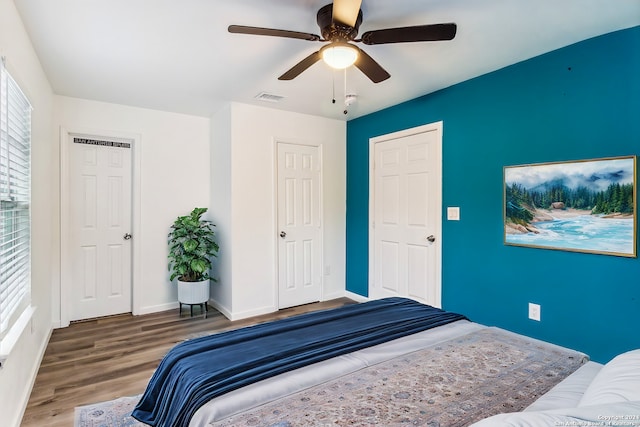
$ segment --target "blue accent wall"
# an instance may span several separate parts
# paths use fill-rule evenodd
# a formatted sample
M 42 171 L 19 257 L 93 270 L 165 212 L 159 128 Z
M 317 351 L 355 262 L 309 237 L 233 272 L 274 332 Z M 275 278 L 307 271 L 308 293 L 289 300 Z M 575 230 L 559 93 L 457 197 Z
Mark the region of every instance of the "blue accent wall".
M 464 314 L 478 323 L 500 327 L 585 352 L 594 360 L 605 363 L 616 354 L 640 346 L 640 259 L 503 245 L 503 166 L 640 154 L 640 26 L 584 41 L 479 77 L 426 96 L 347 122 L 347 290 L 366 297 L 368 288 L 368 198 L 369 138 L 443 120 L 443 251 L 442 298 L 443 308 Z M 528 320 L 528 302 L 541 304 L 541 322 Z M 461 221 L 446 221 L 446 206 L 460 206 Z

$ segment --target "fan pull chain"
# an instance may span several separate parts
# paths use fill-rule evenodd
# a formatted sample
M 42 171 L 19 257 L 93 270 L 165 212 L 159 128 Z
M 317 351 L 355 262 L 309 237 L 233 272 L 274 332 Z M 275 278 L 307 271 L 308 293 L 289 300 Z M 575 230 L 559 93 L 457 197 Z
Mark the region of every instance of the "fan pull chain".
M 345 108 L 343 112 L 345 116 L 346 115 L 348 114 L 347 106 L 349 105 L 346 103 L 347 97 L 347 68 L 345 68 L 344 71 L 344 90 Z
M 335 94 L 335 72 L 332 72 L 332 104 L 334 104 L 336 103 Z

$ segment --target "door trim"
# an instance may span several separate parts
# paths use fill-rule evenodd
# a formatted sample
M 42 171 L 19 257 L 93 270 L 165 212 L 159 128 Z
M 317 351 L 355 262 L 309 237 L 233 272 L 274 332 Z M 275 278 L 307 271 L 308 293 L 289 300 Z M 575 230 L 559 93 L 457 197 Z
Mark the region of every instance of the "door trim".
M 71 260 L 71 252 L 69 234 L 71 227 L 69 223 L 70 214 L 69 210 L 70 196 L 69 180 L 70 160 L 70 152 L 69 139 L 74 136 L 83 136 L 97 139 L 102 138 L 127 139 L 132 145 L 132 182 L 132 232 L 133 236 L 139 236 L 141 228 L 141 203 L 140 198 L 141 176 L 141 135 L 137 134 L 113 131 L 98 130 L 89 128 L 77 127 L 70 129 L 61 126 L 60 131 L 60 274 L 59 303 L 59 322 L 54 319 L 54 327 L 67 327 L 70 323 L 70 301 L 72 271 L 70 266 Z M 141 301 L 140 288 L 141 281 L 140 274 L 141 246 L 133 237 L 131 254 L 132 258 L 131 306 L 132 314 L 136 315 L 140 314 Z M 56 293 L 54 289 L 52 301 L 56 301 Z M 55 306 L 52 308 L 54 315 L 57 311 Z
M 285 144 L 317 147 L 320 165 L 319 180 L 319 201 L 320 205 L 319 209 L 320 231 L 320 267 L 321 271 L 320 278 L 320 300 L 324 301 L 325 296 L 324 281 L 324 193 L 323 185 L 324 165 L 323 144 L 321 141 L 299 140 L 291 140 L 283 138 L 273 138 L 272 150 L 273 162 L 273 230 L 272 230 L 274 254 L 274 268 L 273 272 L 274 276 L 274 294 L 275 310 L 279 310 L 279 291 L 280 287 L 279 278 L 279 248 L 278 205 L 278 144 Z
M 375 225 L 374 221 L 375 217 L 375 173 L 374 169 L 375 161 L 375 144 L 418 134 L 435 131 L 439 137 L 438 155 L 439 159 L 438 163 L 440 167 L 441 188 L 435 202 L 439 208 L 440 215 L 437 216 L 436 232 L 438 236 L 439 249 L 436 264 L 439 270 L 436 275 L 439 282 L 436 291 L 436 302 L 434 306 L 441 308 L 442 282 L 442 184 L 442 149 L 443 121 L 436 122 L 407 129 L 371 138 L 369 140 L 369 210 L 368 219 L 369 223 L 368 232 L 368 294 L 370 299 L 371 291 L 375 284 Z

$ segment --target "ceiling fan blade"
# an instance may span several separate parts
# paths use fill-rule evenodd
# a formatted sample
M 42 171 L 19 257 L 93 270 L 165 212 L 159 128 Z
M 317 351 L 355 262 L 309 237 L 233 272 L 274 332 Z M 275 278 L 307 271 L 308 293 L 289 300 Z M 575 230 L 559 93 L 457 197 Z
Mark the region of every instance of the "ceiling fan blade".
M 455 23 L 445 23 L 443 24 L 438 24 L 404 27 L 376 30 L 365 32 L 362 36 L 361 40 L 364 44 L 369 45 L 410 42 L 432 41 L 451 40 L 456 36 L 457 27 Z
M 357 18 L 360 11 L 362 0 L 334 0 L 333 5 L 333 10 L 332 14 L 333 18 L 333 21 L 350 27 L 355 27 Z
M 278 78 L 278 80 L 292 80 L 315 63 L 321 59 L 320 51 L 317 51 L 308 56 L 304 59 L 295 65 L 290 69 Z
M 389 78 L 390 74 L 375 61 L 374 59 L 361 49 L 358 48 L 359 52 L 358 58 L 354 64 L 357 68 L 361 70 L 372 82 L 377 83 L 381 82 Z
M 294 31 L 275 29 L 257 27 L 234 25 L 230 25 L 227 30 L 231 33 L 246 34 L 255 35 L 272 36 L 305 40 L 312 41 L 316 41 L 320 40 L 320 36 L 313 34 Z

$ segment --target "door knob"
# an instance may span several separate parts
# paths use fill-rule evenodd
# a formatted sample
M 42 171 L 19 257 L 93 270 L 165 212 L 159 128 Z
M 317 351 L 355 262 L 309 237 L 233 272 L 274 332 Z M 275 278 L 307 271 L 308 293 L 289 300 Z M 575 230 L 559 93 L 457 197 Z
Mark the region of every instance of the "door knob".
M 432 243 L 436 240 L 434 235 L 431 235 L 427 237 L 426 240 Z
M 133 236 L 129 233 L 126 233 L 123 237 L 124 240 L 130 240 L 132 237 Z
M 281 231 L 280 234 L 279 234 L 281 238 L 285 238 L 287 233 L 285 231 Z

